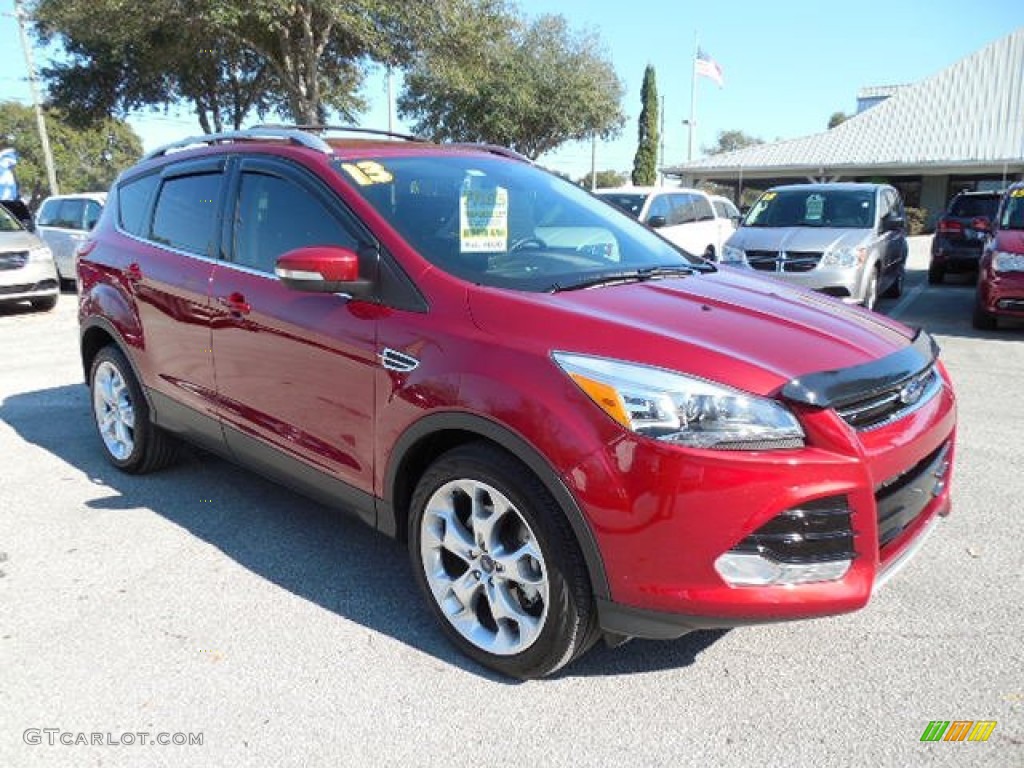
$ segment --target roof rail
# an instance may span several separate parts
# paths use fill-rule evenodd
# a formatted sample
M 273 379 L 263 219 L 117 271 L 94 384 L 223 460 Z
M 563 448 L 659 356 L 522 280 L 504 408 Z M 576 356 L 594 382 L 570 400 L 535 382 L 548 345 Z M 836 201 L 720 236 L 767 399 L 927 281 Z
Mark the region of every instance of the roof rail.
M 533 161 L 530 158 L 504 146 L 486 143 L 462 142 L 449 143 L 444 145 L 449 147 L 463 149 L 475 149 L 508 158 L 517 160 L 532 165 Z
M 269 139 L 287 141 L 327 154 L 333 154 L 333 149 L 324 141 L 318 137 L 300 130 L 293 130 L 282 127 L 259 126 L 249 129 L 192 136 L 160 147 L 144 155 L 142 161 L 162 156 L 176 150 L 197 145 L 211 145 L 223 142 L 254 141 Z
M 354 126 L 315 124 L 297 124 L 293 125 L 283 124 L 262 124 L 255 127 L 258 129 L 289 130 L 303 131 L 312 133 L 341 132 L 361 133 L 400 139 L 416 142 L 424 142 L 428 140 L 419 136 L 378 129 L 366 128 Z

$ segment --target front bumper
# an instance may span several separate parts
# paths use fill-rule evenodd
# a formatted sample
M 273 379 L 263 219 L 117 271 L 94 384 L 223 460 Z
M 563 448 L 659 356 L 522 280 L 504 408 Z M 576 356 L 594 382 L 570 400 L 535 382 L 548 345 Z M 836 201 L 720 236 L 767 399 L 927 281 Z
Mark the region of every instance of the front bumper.
M 30 261 L 18 268 L 0 270 L 0 301 L 7 302 L 50 297 L 59 294 L 59 283 L 55 266 L 52 260 L 36 262 Z
M 806 272 L 780 272 L 751 269 L 752 273 L 780 280 L 788 284 L 829 295 L 851 304 L 863 303 L 866 286 L 864 266 L 846 267 L 823 267 L 819 266 Z
M 989 314 L 1009 317 L 1024 318 L 1024 273 L 1019 272 L 997 273 L 990 268 L 985 271 L 978 285 L 979 302 Z
M 904 417 L 874 429 L 856 431 L 832 410 L 796 407 L 808 436 L 806 448 L 767 452 L 691 451 L 627 435 L 576 467 L 565 477 L 590 521 L 604 561 L 610 587 L 610 600 L 599 601 L 600 623 L 607 633 L 657 638 L 676 637 L 694 629 L 811 618 L 850 612 L 864 606 L 878 587 L 908 559 L 937 518 L 950 512 L 949 479 L 955 433 L 955 402 L 945 376 L 940 391 L 925 404 Z M 730 586 L 714 567 L 717 559 L 785 512 L 817 500 L 840 497 L 846 499 L 855 554 L 847 571 L 837 580 L 777 586 Z

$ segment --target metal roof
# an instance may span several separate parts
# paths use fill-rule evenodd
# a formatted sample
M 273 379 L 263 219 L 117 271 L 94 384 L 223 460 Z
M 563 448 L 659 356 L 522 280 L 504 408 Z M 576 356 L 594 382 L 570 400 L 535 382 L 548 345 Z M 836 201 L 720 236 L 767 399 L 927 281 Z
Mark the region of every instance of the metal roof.
M 769 171 L 775 175 L 798 174 L 827 175 L 848 169 L 895 170 L 999 166 L 1007 162 L 1019 163 L 1024 156 L 1024 27 L 918 83 L 900 88 L 890 98 L 823 133 L 714 155 L 663 169 L 669 175 L 702 177 L 720 174 L 731 176 Z

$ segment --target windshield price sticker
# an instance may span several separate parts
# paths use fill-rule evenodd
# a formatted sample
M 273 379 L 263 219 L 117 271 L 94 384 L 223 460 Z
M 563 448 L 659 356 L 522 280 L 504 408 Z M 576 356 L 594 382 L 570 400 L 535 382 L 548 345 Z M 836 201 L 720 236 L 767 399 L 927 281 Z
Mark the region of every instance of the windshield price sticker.
M 1024 197 L 1024 189 L 1016 189 L 1011 192 L 1011 197 L 1017 198 Z
M 806 219 L 812 221 L 821 220 L 823 216 L 824 204 L 824 197 L 821 195 L 810 195 L 806 201 Z
M 508 190 L 501 187 L 490 189 L 464 189 L 460 195 L 460 249 L 462 253 L 486 253 L 503 252 L 507 250 L 508 234 Z

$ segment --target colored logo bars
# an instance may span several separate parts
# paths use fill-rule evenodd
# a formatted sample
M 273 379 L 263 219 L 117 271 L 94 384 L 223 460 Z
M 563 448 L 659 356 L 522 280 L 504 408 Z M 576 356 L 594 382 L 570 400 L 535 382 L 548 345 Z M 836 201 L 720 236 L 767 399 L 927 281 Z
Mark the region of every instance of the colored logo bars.
M 997 721 L 930 721 L 920 738 L 921 742 L 950 741 L 987 741 L 997 724 Z

